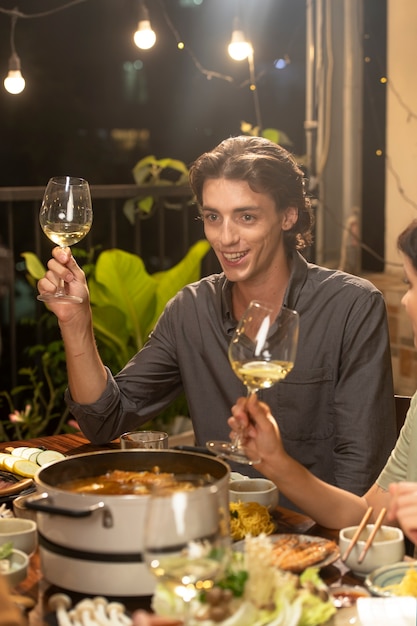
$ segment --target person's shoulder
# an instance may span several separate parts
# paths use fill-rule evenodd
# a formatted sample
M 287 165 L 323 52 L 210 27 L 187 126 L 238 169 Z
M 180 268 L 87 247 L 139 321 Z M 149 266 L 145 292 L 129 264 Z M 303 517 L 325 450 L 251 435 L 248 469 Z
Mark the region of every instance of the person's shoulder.
M 338 269 L 334 269 L 318 265 L 312 263 L 308 263 L 308 274 L 311 279 L 320 282 L 328 282 L 336 288 L 350 288 L 354 290 L 360 290 L 370 293 L 381 294 L 380 290 L 369 280 L 365 277 L 354 275 Z

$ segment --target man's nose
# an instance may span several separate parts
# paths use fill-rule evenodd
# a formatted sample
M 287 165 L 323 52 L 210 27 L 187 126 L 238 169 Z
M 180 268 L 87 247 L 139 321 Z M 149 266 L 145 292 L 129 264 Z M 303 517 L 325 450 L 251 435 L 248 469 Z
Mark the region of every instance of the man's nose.
M 225 245 L 229 245 L 234 243 L 239 240 L 238 228 L 234 225 L 232 221 L 225 220 L 222 225 L 220 239 L 221 237 L 221 242 Z

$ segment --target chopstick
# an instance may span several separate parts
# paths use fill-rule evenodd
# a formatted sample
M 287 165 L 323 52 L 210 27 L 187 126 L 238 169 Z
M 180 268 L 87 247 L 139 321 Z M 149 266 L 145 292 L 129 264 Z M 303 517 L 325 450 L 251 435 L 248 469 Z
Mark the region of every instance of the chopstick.
M 341 559 L 343 563 L 348 557 L 353 548 L 356 544 L 358 540 L 360 535 L 364 529 L 373 511 L 373 507 L 369 507 L 363 517 L 353 537 L 344 554 Z
M 384 518 L 387 511 L 386 507 L 382 508 L 378 517 L 370 534 L 360 555 L 358 559 L 358 563 L 361 563 L 366 555 L 367 552 L 370 547 L 371 546 L 377 532 L 382 524 Z

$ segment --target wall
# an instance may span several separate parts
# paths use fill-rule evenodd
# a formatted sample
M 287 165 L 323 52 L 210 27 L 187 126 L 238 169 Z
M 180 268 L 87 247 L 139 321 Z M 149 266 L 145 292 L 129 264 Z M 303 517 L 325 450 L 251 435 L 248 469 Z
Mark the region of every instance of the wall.
M 388 78 L 387 91 L 386 185 L 386 200 L 385 209 L 386 221 L 385 242 L 386 272 L 401 272 L 398 264 L 400 260 L 396 247 L 396 239 L 399 233 L 413 218 L 417 218 L 417 86 L 415 60 L 417 53 L 417 4 L 416 0 L 388 0 L 387 57 Z

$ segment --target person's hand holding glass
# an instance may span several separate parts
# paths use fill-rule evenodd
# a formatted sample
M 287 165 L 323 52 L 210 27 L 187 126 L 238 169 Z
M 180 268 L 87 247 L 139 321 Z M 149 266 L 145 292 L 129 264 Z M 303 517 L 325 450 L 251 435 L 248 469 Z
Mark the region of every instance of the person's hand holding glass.
M 91 228 L 93 216 L 92 205 L 89 185 L 87 181 L 81 178 L 66 176 L 59 176 L 50 179 L 45 190 L 39 216 L 40 224 L 44 232 L 49 239 L 62 248 L 75 244 L 85 237 Z M 39 294 L 36 299 L 45 302 L 55 301 L 73 303 L 80 303 L 84 300 L 78 296 L 67 294 L 64 288 L 64 283 L 61 279 L 58 289 L 53 293 L 48 292 Z
M 297 349 L 299 326 L 299 316 L 296 311 L 285 308 L 281 309 L 275 320 L 272 309 L 259 301 L 252 301 L 239 322 L 229 346 L 228 355 L 233 371 L 243 382 L 247 388 L 248 397 L 260 389 L 267 389 L 285 378 L 293 368 Z M 232 461 L 250 465 L 258 463 L 260 459 L 250 459 L 245 452 L 245 429 L 242 429 L 231 442 L 219 441 L 212 440 L 207 442 L 207 447 L 216 454 Z

